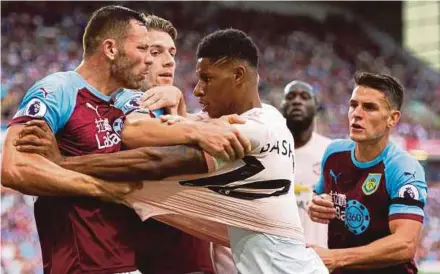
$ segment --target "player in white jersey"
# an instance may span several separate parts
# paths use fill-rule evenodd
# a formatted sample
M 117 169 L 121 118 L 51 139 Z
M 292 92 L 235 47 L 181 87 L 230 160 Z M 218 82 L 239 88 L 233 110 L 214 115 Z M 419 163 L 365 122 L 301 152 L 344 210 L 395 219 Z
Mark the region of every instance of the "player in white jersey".
M 169 175 L 175 175 L 197 171 L 208 161 L 208 166 L 216 167 L 214 173 L 182 178 L 170 178 L 166 180 L 145 182 L 142 189 L 123 198 L 125 202 L 134 207 L 142 218 L 154 216 L 172 225 L 176 225 L 188 232 L 200 233 L 220 243 L 226 238 L 232 248 L 234 260 L 239 273 L 329 273 L 314 251 L 306 247 L 293 193 L 293 138 L 286 126 L 286 121 L 276 109 L 270 106 L 262 105 L 258 96 L 258 50 L 250 38 L 241 31 L 229 29 L 215 32 L 205 37 L 199 45 L 197 53 L 198 59 L 196 70 L 199 80 L 194 92 L 211 118 L 218 118 L 224 115 L 236 113 L 247 119 L 246 123 L 235 126 L 239 131 L 250 138 L 252 146 L 251 152 L 241 160 L 223 163 L 207 155 L 203 158 L 198 150 L 189 147 L 161 148 L 143 148 L 114 153 L 111 158 L 98 155 L 89 155 L 64 159 L 60 164 L 64 167 L 100 177 L 117 179 L 124 175 L 132 178 L 159 179 Z M 177 123 L 191 123 L 191 120 Z
M 313 185 L 318 181 L 320 173 L 320 162 L 326 148 L 331 140 L 319 134 L 315 130 L 314 119 L 317 112 L 318 104 L 318 99 L 311 84 L 301 81 L 292 81 L 284 88 L 284 97 L 281 106 L 281 112 L 287 121 L 287 125 L 293 136 L 295 141 L 295 154 L 297 161 L 295 161 L 295 190 L 300 218 L 304 229 L 306 243 L 316 245 L 323 247 L 327 247 L 327 225 L 312 222 L 307 212 L 307 205 L 311 200 L 313 196 Z

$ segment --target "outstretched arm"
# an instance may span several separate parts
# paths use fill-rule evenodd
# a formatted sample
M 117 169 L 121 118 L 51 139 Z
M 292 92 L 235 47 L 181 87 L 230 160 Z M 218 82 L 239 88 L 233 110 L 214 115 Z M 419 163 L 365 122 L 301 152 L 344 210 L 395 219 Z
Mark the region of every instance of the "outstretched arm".
M 188 146 L 171 146 L 169 147 L 158 147 L 150 148 L 146 147 L 103 155 L 99 154 L 64 158 L 60 163 L 62 167 L 82 173 L 92 175 L 100 178 L 114 180 L 159 180 L 167 177 L 185 174 L 195 174 L 208 172 L 208 165 L 205 159 L 204 153 L 199 149 Z
M 208 167 L 213 165 L 213 158 L 196 147 L 187 146 L 153 147 L 155 148 L 146 147 L 140 148 L 108 154 L 97 154 L 69 157 L 62 157 L 59 152 L 55 137 L 47 125 L 44 121 L 31 121 L 21 130 L 20 137 L 15 141 L 15 145 L 18 151 L 22 152 L 39 154 L 49 159 L 53 162 L 67 169 L 77 171 L 77 172 L 111 180 L 158 180 L 166 177 L 184 174 L 189 174 L 204 173 L 208 171 Z
M 126 183 L 115 184 L 107 183 L 101 180 L 79 173 L 65 169 L 53 163 L 40 155 L 32 153 L 24 153 L 16 150 L 13 143 L 19 138 L 19 134 L 25 126 L 23 125 L 11 125 L 6 134 L 3 149 L 1 180 L 2 185 L 19 191 L 24 194 L 39 196 L 72 196 L 83 195 L 103 198 L 107 198 L 109 187 L 115 191 L 122 195 L 130 192 L 134 185 L 124 184 Z M 46 124 L 43 120 L 42 123 Z

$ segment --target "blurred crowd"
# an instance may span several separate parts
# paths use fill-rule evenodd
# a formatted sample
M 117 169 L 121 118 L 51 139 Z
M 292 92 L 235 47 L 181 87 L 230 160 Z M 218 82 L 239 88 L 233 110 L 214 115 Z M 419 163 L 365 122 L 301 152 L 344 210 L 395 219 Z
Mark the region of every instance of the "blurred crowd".
M 141 11 L 151 11 L 172 21 L 179 30 L 176 85 L 184 91 L 189 110 L 197 111 L 200 107 L 191 93 L 197 81 L 195 73 L 195 47 L 204 35 L 219 28 L 232 27 L 242 29 L 251 35 L 260 49 L 260 90 L 262 99 L 266 102 L 278 106 L 281 100 L 283 87 L 293 79 L 301 79 L 313 85 L 320 99 L 321 110 L 317 124 L 318 131 L 331 138 L 346 137 L 347 127 L 346 115 L 349 97 L 353 86 L 352 77 L 356 70 L 390 73 L 402 81 L 406 89 L 406 96 L 403 119 L 395 133 L 402 137 L 422 139 L 440 139 L 440 74 L 409 55 L 403 50 L 381 48 L 378 43 L 368 36 L 358 23 L 339 16 L 329 16 L 323 21 L 318 21 L 306 16 L 288 16 L 269 13 L 221 8 L 214 2 L 193 2 L 189 5 L 180 2 L 166 3 L 146 3 L 132 2 L 126 5 Z M 54 2 L 24 3 L 19 12 L 2 13 L 1 26 L 2 30 L 1 87 L 1 115 L 3 128 L 13 116 L 26 90 L 36 81 L 51 73 L 75 69 L 82 57 L 81 37 L 93 6 L 86 7 L 87 2 L 65 2 L 61 5 Z M 1 207 L 2 226 L 1 243 L 2 248 L 1 273 L 32 273 L 39 261 L 40 253 L 32 216 L 32 199 L 2 188 Z M 439 260 L 440 248 L 440 218 L 438 210 L 440 193 L 438 188 L 431 198 L 427 211 L 429 216 L 423 239 L 418 255 L 421 260 Z

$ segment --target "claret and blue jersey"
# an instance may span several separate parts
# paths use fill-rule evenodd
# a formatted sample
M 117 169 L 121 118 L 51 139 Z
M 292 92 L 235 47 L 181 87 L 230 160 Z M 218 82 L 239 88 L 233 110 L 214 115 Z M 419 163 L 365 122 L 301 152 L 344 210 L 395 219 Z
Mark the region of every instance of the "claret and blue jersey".
M 424 216 L 424 207 L 427 195 L 427 187 L 424 171 L 420 163 L 406 152 L 400 149 L 390 142 L 380 155 L 370 162 L 360 162 L 356 160 L 354 154 L 355 142 L 348 140 L 335 140 L 326 149 L 321 166 L 321 176 L 314 190 L 318 194 L 326 193 L 330 194 L 336 209 L 336 218 L 329 222 L 328 245 L 330 249 L 355 247 L 366 245 L 390 234 L 389 221 L 397 219 L 409 219 L 423 222 Z M 374 273 L 416 273 L 416 268 L 414 262 L 403 264 L 374 271 Z M 371 271 L 351 270 L 339 271 L 334 273 L 372 273 Z
M 112 273 L 132 271 L 136 269 L 135 262 L 134 246 L 137 242 L 136 235 L 136 226 L 140 221 L 133 210 L 121 205 L 103 202 L 96 199 L 85 197 L 39 197 L 35 204 L 35 215 L 42 251 L 45 273 Z M 58 145 L 64 156 L 75 156 L 96 153 L 113 153 L 121 150 L 121 133 L 126 114 L 139 109 L 138 100 L 143 93 L 127 90 L 121 90 L 110 96 L 106 96 L 87 83 L 76 71 L 53 73 L 39 81 L 28 90 L 11 124 L 21 123 L 34 119 L 44 119 L 57 137 Z

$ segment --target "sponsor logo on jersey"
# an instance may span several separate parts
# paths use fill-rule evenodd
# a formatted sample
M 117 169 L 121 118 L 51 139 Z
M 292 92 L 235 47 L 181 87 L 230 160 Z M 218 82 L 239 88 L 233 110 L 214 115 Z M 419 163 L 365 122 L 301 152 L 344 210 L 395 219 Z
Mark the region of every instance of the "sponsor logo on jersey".
M 406 184 L 399 189 L 398 194 L 400 198 L 408 199 L 419 200 L 420 196 L 419 192 L 416 186 L 415 186 L 411 184 Z
M 33 98 L 35 99 L 31 99 L 26 106 L 25 111 L 25 115 L 37 118 L 41 118 L 42 117 L 46 114 L 47 110 L 47 108 L 46 104 L 39 99 L 37 98 Z
M 348 200 L 345 211 L 345 224 L 350 232 L 356 235 L 359 235 L 365 232 L 369 226 L 370 222 L 370 215 L 368 210 L 363 204 L 356 200 Z
M 370 195 L 374 193 L 378 189 L 382 175 L 381 173 L 369 173 L 362 186 L 362 190 L 365 195 Z

